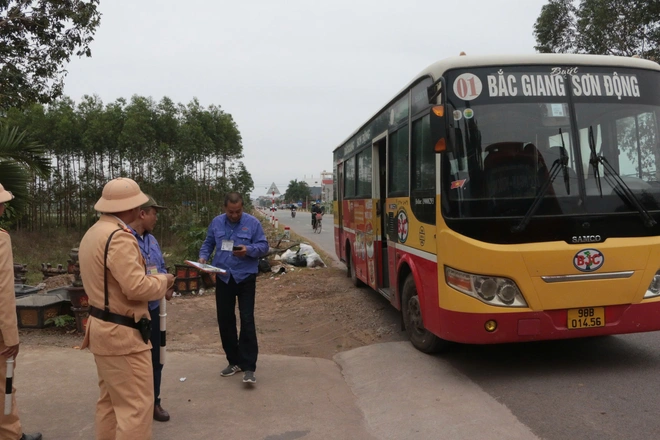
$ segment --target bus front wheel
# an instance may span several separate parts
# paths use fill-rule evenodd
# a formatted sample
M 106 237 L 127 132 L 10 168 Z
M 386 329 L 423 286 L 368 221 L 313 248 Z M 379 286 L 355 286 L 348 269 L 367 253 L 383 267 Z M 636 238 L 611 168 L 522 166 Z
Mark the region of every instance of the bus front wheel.
M 405 280 L 402 291 L 402 311 L 405 329 L 413 346 L 417 349 L 425 353 L 437 353 L 447 348 L 448 342 L 434 335 L 424 328 L 422 317 L 421 305 L 413 277 L 411 273 Z

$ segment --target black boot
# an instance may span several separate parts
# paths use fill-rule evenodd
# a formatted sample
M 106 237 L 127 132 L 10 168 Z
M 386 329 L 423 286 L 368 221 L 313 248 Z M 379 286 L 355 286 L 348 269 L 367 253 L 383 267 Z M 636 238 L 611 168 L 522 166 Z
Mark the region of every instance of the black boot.
M 26 434 L 24 432 L 19 440 L 42 440 L 42 434 L 40 433 L 30 434 Z

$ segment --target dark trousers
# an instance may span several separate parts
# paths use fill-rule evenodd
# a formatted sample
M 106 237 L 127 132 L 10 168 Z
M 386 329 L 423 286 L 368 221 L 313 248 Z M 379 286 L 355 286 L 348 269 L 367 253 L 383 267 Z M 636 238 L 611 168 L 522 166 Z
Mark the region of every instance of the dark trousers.
M 161 401 L 160 396 L 160 389 L 163 365 L 160 362 L 160 322 L 159 311 L 160 307 L 158 307 L 150 311 L 152 329 L 150 338 L 152 346 L 151 352 L 153 368 L 154 388 L 155 404 L 159 406 Z
M 226 284 L 218 278 L 216 284 L 216 303 L 217 317 L 222 345 L 226 355 L 228 363 L 232 365 L 237 365 L 244 371 L 256 371 L 256 365 L 258 353 L 258 348 L 254 313 L 256 282 L 256 274 L 237 284 L 232 276 Z M 236 299 L 238 299 L 240 322 L 240 337 L 237 331 L 236 314 L 235 315 Z

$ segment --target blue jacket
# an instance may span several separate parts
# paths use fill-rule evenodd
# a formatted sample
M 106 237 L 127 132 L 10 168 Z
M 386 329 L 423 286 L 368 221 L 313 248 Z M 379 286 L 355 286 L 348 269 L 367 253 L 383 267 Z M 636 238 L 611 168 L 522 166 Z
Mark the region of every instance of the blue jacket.
M 269 246 L 261 224 L 258 219 L 251 215 L 243 213 L 238 224 L 231 224 L 224 213 L 214 218 L 209 226 L 206 238 L 200 249 L 199 258 L 203 258 L 208 261 L 212 253 L 216 250 L 212 265 L 227 270 L 226 274 L 217 275 L 223 282 L 228 283 L 231 275 L 238 284 L 253 274 L 258 273 L 258 259 L 268 254 Z M 247 255 L 242 258 L 235 257 L 231 251 L 221 251 L 222 240 L 232 240 L 234 246 L 245 245 L 247 249 Z
M 150 266 L 156 266 L 157 272 L 160 273 L 167 273 L 165 262 L 159 244 L 154 236 L 148 232 L 145 232 L 143 236 L 140 236 L 132 227 L 128 226 L 131 231 L 136 238 L 142 255 L 144 257 L 147 269 L 148 270 Z M 149 310 L 153 310 L 159 307 L 160 301 L 156 300 L 157 301 L 149 301 Z

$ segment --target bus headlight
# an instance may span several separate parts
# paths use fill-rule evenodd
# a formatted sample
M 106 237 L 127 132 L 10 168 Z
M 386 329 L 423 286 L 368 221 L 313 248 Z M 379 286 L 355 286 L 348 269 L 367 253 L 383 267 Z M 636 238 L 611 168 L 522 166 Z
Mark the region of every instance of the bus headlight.
M 509 307 L 527 307 L 526 301 L 514 281 L 507 278 L 479 275 L 463 272 L 449 267 L 445 267 L 445 278 L 448 285 L 457 290 L 490 305 Z M 660 275 L 656 275 L 660 279 Z M 660 288 L 660 280 L 658 285 Z
M 512 304 L 516 300 L 516 295 L 520 293 L 515 283 L 507 281 L 502 284 L 498 289 L 497 294 L 500 300 L 508 305 Z
M 475 290 L 478 295 L 483 299 L 487 301 L 491 301 L 497 293 L 498 289 L 497 282 L 493 278 L 489 277 L 475 277 L 474 284 Z
M 654 276 L 644 296 L 644 299 L 652 298 L 660 296 L 660 270 L 658 270 Z

